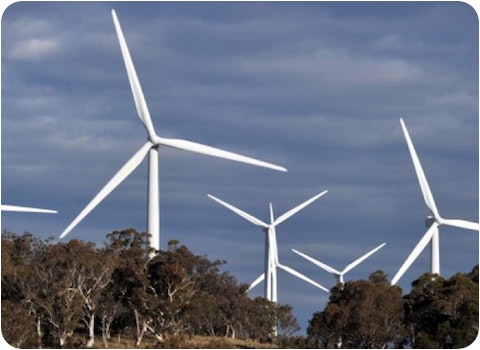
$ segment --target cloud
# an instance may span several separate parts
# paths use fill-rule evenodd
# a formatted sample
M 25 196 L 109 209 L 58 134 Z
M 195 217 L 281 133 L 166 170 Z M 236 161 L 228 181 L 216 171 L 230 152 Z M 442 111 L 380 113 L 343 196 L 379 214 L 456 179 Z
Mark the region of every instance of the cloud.
M 292 79 L 309 79 L 325 84 L 324 87 L 335 88 L 348 83 L 351 87 L 366 86 L 374 84 L 388 85 L 414 81 L 422 78 L 422 71 L 410 62 L 404 60 L 391 58 L 383 59 L 372 57 L 362 57 L 346 51 L 328 48 L 317 49 L 313 52 L 299 53 L 300 52 L 288 53 L 292 56 L 260 57 L 252 61 L 241 62 L 241 68 L 254 73 L 270 74 L 277 77 L 288 76 Z
M 55 32 L 55 28 L 48 21 L 39 19 L 20 19 L 19 21 L 9 22 L 3 26 L 2 32 L 17 37 L 14 42 L 7 41 L 2 51 L 4 56 L 11 60 L 26 61 L 35 61 L 52 56 L 57 52 L 61 46 L 61 42 Z
M 286 166 L 289 173 L 280 173 L 166 148 L 160 148 L 161 227 L 163 247 L 173 237 L 199 254 L 229 260 L 226 268 L 247 283 L 263 270 L 263 236 L 255 227 L 219 207 L 205 195 L 209 192 L 267 221 L 269 201 L 278 215 L 327 188 L 329 193 L 278 227 L 280 260 L 327 284 L 333 280 L 297 258 L 289 249 L 296 248 L 339 268 L 362 251 L 386 241 L 387 245 L 356 271 L 352 271 L 351 278 L 366 278 L 371 270 L 380 267 L 392 277 L 425 230 L 424 219 L 427 213 L 398 119 L 404 117 L 442 215 L 478 221 L 478 34 L 478 17 L 463 3 L 356 3 L 246 3 L 122 2 L 115 5 L 152 115 L 153 123 L 160 136 L 182 138 L 216 146 Z M 137 115 L 110 15 L 111 4 L 94 2 L 59 3 L 21 2 L 9 6 L 2 19 L 2 202 L 59 209 L 57 217 L 2 215 L 2 226 L 21 232 L 27 229 L 41 236 L 58 235 L 145 141 L 147 135 Z M 70 237 L 102 242 L 109 231 L 129 227 L 146 230 L 146 160 L 73 231 Z M 441 244 L 443 273 L 467 272 L 478 260 L 478 234 L 447 228 Z M 280 302 L 290 302 L 305 324 L 317 299 L 316 310 L 327 300 L 312 289 L 279 273 Z M 428 252 L 424 253 L 401 282 L 407 290 L 410 281 L 428 268 Z M 461 237 L 453 245 L 451 237 Z
M 40 58 L 47 57 L 53 55 L 58 48 L 60 44 L 56 40 L 47 38 L 45 39 L 39 38 L 35 38 L 17 42 L 10 50 L 7 54 L 11 59 L 26 60 L 37 60 Z

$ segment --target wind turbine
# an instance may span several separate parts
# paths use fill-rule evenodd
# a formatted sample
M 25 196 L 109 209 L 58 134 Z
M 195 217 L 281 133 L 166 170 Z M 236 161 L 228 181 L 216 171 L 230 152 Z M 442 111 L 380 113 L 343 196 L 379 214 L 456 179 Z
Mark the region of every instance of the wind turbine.
M 431 191 L 417 154 L 414 147 L 403 119 L 401 117 L 400 121 L 417 176 L 426 205 L 430 211 L 431 215 L 427 217 L 426 223 L 428 228 L 425 234 L 417 244 L 398 271 L 390 283 L 394 286 L 423 250 L 430 240 L 432 241 L 431 248 L 431 274 L 440 274 L 439 241 L 439 226 L 445 225 L 472 230 L 479 231 L 480 227 L 479 223 L 457 219 L 446 219 L 440 216 Z
M 259 283 L 265 279 L 265 298 L 273 302 L 277 302 L 277 267 L 327 292 L 330 292 L 326 288 L 315 282 L 309 278 L 289 267 L 284 265 L 279 262 L 276 236 L 276 226 L 283 222 L 290 217 L 325 194 L 328 191 L 326 190 L 299 205 L 280 216 L 276 220 L 274 217 L 272 203 L 269 204 L 270 212 L 270 225 L 257 218 L 209 194 L 208 196 L 212 199 L 255 225 L 262 227 L 265 233 L 265 272 L 250 285 L 249 290 L 253 288 Z
M 112 9 L 113 20 L 134 99 L 135 104 L 138 115 L 146 130 L 148 135 L 146 143 L 131 157 L 61 234 L 60 238 L 64 237 L 91 211 L 130 174 L 134 171 L 148 154 L 149 158 L 148 175 L 148 201 L 147 229 L 151 236 L 151 246 L 156 250 L 160 250 L 159 197 L 158 156 L 158 146 L 165 146 L 245 163 L 286 172 L 285 168 L 269 163 L 241 155 L 205 145 L 185 140 L 159 137 L 154 128 L 144 96 L 142 89 L 133 64 L 116 12 Z
M 344 284 L 344 277 L 343 279 L 344 274 L 351 270 L 377 251 L 383 247 L 387 243 L 383 243 L 362 256 L 346 266 L 342 271 L 337 270 L 328 265 L 321 262 L 299 251 L 292 249 L 293 252 L 301 256 L 316 265 L 330 273 L 334 274 L 338 278 L 338 282 Z
M 57 213 L 57 211 L 56 210 L 46 209 L 37 208 L 20 206 L 9 205 L 5 205 L 1 204 L 0 207 L 1 211 L 25 212 L 40 213 Z

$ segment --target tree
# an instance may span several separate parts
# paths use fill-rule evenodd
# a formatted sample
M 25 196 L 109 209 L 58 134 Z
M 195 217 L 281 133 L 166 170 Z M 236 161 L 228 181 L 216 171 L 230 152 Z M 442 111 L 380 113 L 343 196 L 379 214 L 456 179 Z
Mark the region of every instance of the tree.
M 479 305 L 478 282 L 478 265 L 468 274 L 457 273 L 447 280 L 437 275 L 425 274 L 412 283 L 412 289 L 409 295 L 405 296 L 406 317 L 410 325 L 410 342 L 414 348 L 459 348 L 466 347 L 473 343 L 478 334 L 478 320 L 479 316 L 478 309 Z
M 74 240 L 67 243 L 69 258 L 74 265 L 76 282 L 72 288 L 76 288 L 77 292 L 83 301 L 83 314 L 82 319 L 88 331 L 87 338 L 86 347 L 93 347 L 95 336 L 94 332 L 95 328 L 95 320 L 100 310 L 99 309 L 100 304 L 104 299 L 102 295 L 103 290 L 110 284 L 113 270 L 116 263 L 114 256 L 109 250 L 96 250 L 93 244 Z
M 65 346 L 68 338 L 72 336 L 78 324 L 78 320 L 82 318 L 84 302 L 78 291 L 78 263 L 73 259 L 71 259 L 71 251 L 76 249 L 77 241 L 72 241 L 66 244 L 49 245 L 39 254 L 35 256 L 31 263 L 31 271 L 29 284 L 31 288 L 28 292 L 27 297 L 35 305 L 46 325 L 45 330 L 45 339 L 44 341 L 46 346 Z
M 189 250 L 184 246 L 178 247 L 170 242 L 168 251 L 161 251 L 157 255 L 148 265 L 148 276 L 152 291 L 159 301 L 153 322 L 154 326 L 162 335 L 166 334 L 177 335 L 185 331 L 189 328 L 186 318 L 187 312 L 193 297 L 197 291 L 195 276 L 195 268 L 198 258 Z
M 276 304 L 263 297 L 256 297 L 253 301 L 248 304 L 248 308 L 246 311 L 246 322 L 245 326 L 247 329 L 247 334 L 249 334 L 250 338 L 263 342 L 272 341 L 273 335 L 273 331 L 276 325 L 277 320 L 276 316 L 277 316 Z
M 34 238 L 31 233 L 26 233 L 21 236 L 5 231 L 2 235 L 1 248 L 2 246 L 1 263 L 2 304 L 1 308 L 2 320 L 9 320 L 6 322 L 2 322 L 2 335 L 8 340 L 10 344 L 16 347 L 34 348 L 42 346 L 42 342 L 41 321 L 35 305 L 25 297 L 30 289 L 29 284 L 30 279 L 29 276 L 31 271 L 29 263 L 35 251 L 44 243 Z
M 301 329 L 296 318 L 292 315 L 293 308 L 289 305 L 284 305 L 278 304 L 277 307 L 277 315 L 276 315 L 279 333 L 279 336 L 287 338 L 293 337 L 292 336 Z
M 117 313 L 122 310 L 124 314 L 120 314 L 116 317 L 123 319 L 122 328 L 127 328 L 132 325 L 135 330 L 135 345 L 140 346 L 144 335 L 148 328 L 148 324 L 151 319 L 152 306 L 155 302 L 155 299 L 151 292 L 147 272 L 147 267 L 149 259 L 149 254 L 151 250 L 149 243 L 149 235 L 145 233 L 140 233 L 133 229 L 126 229 L 121 231 L 116 231 L 106 235 L 109 240 L 105 249 L 112 254 L 115 258 L 116 263 L 111 276 L 111 284 L 107 286 L 103 295 L 104 298 L 112 298 L 116 303 L 110 302 L 102 306 L 102 318 L 105 323 L 103 325 L 112 324 Z
M 404 328 L 403 323 L 404 319 L 402 293 L 400 288 L 390 285 L 382 271 L 378 271 L 371 274 L 368 281 L 363 280 L 347 282 L 346 284 L 338 284 L 332 289 L 329 302 L 323 311 L 315 313 L 307 329 L 307 335 L 316 346 L 331 348 L 339 347 L 352 348 L 381 348 L 397 346 L 403 341 Z

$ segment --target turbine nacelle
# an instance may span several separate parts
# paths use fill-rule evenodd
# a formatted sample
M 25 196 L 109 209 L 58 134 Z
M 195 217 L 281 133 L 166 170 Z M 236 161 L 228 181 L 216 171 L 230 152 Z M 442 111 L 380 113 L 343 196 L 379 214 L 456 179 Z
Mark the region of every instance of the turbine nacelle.
M 428 229 L 430 227 L 436 222 L 440 225 L 441 225 L 440 220 L 441 222 L 441 218 L 434 218 L 436 217 L 429 215 L 431 216 L 427 216 L 427 218 L 425 220 L 425 225 Z
M 261 220 L 232 205 L 217 198 L 209 194 L 208 197 L 235 213 L 256 226 L 260 226 L 266 236 L 265 245 L 265 272 L 252 282 L 248 290 L 250 290 L 261 282 L 265 280 L 265 298 L 276 303 L 277 293 L 276 289 L 277 283 L 276 270 L 279 268 L 312 285 L 327 292 L 329 290 L 290 267 L 284 265 L 279 262 L 275 227 L 323 195 L 328 192 L 326 190 L 313 197 L 297 206 L 275 219 L 273 212 L 273 207 L 271 203 L 269 204 L 270 214 L 270 225 Z
M 338 270 L 318 260 L 311 257 L 306 254 L 294 249 L 292 249 L 293 252 L 316 265 L 319 267 L 337 277 L 337 282 L 344 284 L 344 275 L 362 262 L 384 246 L 387 244 L 383 243 L 368 252 L 349 264 L 341 271 Z
M 155 134 L 156 135 L 149 135 L 147 139 L 149 141 L 152 143 L 152 147 L 157 147 L 163 145 L 164 145 L 163 140 L 163 138 L 162 138 Z
M 432 215 L 427 217 L 426 221 L 427 231 L 416 245 L 402 265 L 390 283 L 394 286 L 420 254 L 429 242 L 433 240 L 431 259 L 431 274 L 439 274 L 440 265 L 438 237 L 438 226 L 445 225 L 477 231 L 479 230 L 479 223 L 458 219 L 445 219 L 441 217 L 438 210 L 431 190 L 410 136 L 404 121 L 400 118 L 400 122 L 413 164 L 424 200 L 427 207 L 430 211 Z
M 116 13 L 112 8 L 112 17 L 129 81 L 137 113 L 148 135 L 148 139 L 141 147 L 122 167 L 107 183 L 67 227 L 61 234 L 60 239 L 65 236 L 108 195 L 134 171 L 148 154 L 149 163 L 148 182 L 148 199 L 147 230 L 151 235 L 151 246 L 156 250 L 160 249 L 159 239 L 160 235 L 159 212 L 158 159 L 156 150 L 160 145 L 210 156 L 216 157 L 285 172 L 286 168 L 249 157 L 187 140 L 164 138 L 157 136 L 132 59 Z

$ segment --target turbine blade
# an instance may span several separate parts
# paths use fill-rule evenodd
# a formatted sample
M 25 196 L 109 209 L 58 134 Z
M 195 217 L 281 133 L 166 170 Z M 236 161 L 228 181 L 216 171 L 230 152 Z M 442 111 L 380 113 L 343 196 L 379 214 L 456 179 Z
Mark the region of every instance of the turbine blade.
M 208 197 L 234 212 L 238 215 L 242 217 L 255 225 L 263 227 L 268 228 L 268 224 L 267 224 L 253 216 L 221 200 L 217 198 L 212 195 L 208 194 Z
M 86 216 L 110 193 L 129 175 L 133 172 L 141 162 L 151 148 L 153 144 L 149 141 L 139 149 L 111 179 L 90 202 L 61 234 L 59 238 L 61 239 L 67 235 L 82 219 Z
M 392 280 L 390 285 L 395 285 L 398 281 L 408 269 L 411 265 L 417 258 L 429 242 L 430 241 L 438 226 L 438 223 L 434 222 L 427 231 L 412 251 L 400 268 Z
M 40 213 L 57 213 L 57 211 L 56 210 L 37 208 L 20 206 L 8 205 L 1 205 L 1 211 L 25 212 Z
M 285 168 L 277 165 L 252 158 L 231 152 L 223 150 L 213 147 L 185 140 L 180 139 L 176 139 L 158 138 L 158 144 L 170 147 L 193 152 L 216 157 L 235 161 L 245 163 L 262 167 L 268 168 L 279 171 L 287 171 Z
M 344 274 L 349 271 L 356 266 L 380 249 L 385 245 L 386 245 L 386 243 L 382 243 L 382 244 L 373 249 L 366 254 L 356 260 L 348 265 L 346 267 L 342 272 Z
M 254 288 L 256 286 L 261 282 L 264 280 L 265 276 L 264 272 L 262 275 L 261 275 L 253 282 L 251 284 L 247 290 L 247 292 Z
M 305 281 L 314 286 L 327 292 L 328 294 L 329 290 L 316 282 L 307 277 L 300 273 L 289 267 L 284 265 L 278 264 L 278 267 L 291 274 L 296 277 Z
M 275 226 L 281 223 L 302 209 L 328 192 L 328 190 L 326 190 L 322 192 L 313 197 L 299 205 L 280 216 L 276 219 L 273 225 Z
M 480 226 L 479 223 L 465 220 L 457 219 L 442 219 L 442 224 L 471 230 L 478 231 L 480 230 Z
M 115 10 L 112 9 L 112 16 L 117 35 L 126 69 L 135 103 L 138 114 L 150 137 L 156 135 L 147 106 L 141 86 L 125 39 L 117 16 Z
M 299 255 L 308 260 L 314 264 L 330 273 L 338 275 L 340 275 L 341 272 L 328 265 L 321 262 L 301 252 L 294 249 L 292 249 L 293 252 Z
M 402 118 L 400 118 L 401 125 L 414 166 L 421 189 L 425 202 L 427 206 L 433 214 L 435 218 L 439 218 L 439 214 L 431 191 L 419 159 L 405 124 Z
M 273 227 L 274 224 L 275 219 L 274 221 L 274 219 L 273 206 L 271 202 L 269 204 L 270 223 L 271 223 Z

